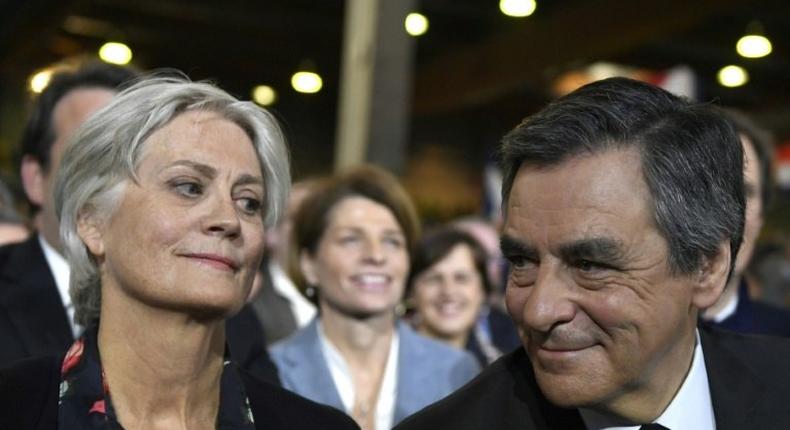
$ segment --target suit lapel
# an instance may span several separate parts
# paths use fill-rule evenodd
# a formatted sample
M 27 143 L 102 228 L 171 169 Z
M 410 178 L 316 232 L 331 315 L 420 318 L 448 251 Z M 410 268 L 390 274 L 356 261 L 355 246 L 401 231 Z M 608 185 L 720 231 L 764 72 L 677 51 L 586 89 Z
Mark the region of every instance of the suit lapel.
M 764 394 L 764 386 L 759 376 L 754 373 L 747 364 L 722 343 L 723 340 L 707 329 L 700 329 L 701 339 L 717 428 L 722 430 L 750 428 L 754 428 L 757 408 Z
M 288 378 L 292 380 L 297 393 L 314 401 L 328 405 L 345 412 L 344 407 L 322 352 L 318 332 L 317 317 L 303 330 L 298 333 L 286 350 L 283 351 L 284 365 L 288 366 L 288 370 L 281 372 L 282 375 L 289 374 Z
M 31 356 L 63 353 L 73 341 L 73 336 L 66 312 L 52 274 L 39 243 L 37 235 L 33 235 L 30 239 L 16 247 L 9 255 L 3 275 L 7 287 L 3 294 L 3 303 L 7 310 L 9 318 Z

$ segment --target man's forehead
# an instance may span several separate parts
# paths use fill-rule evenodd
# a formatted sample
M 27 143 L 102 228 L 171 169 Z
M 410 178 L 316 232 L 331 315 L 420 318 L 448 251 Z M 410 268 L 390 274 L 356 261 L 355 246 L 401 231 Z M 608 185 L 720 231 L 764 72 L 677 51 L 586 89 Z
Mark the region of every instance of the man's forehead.
M 57 103 L 53 112 L 53 120 L 57 132 L 70 134 L 90 117 L 94 113 L 108 104 L 116 93 L 115 91 L 107 88 L 97 87 L 79 87 L 68 92 Z
M 577 240 L 599 236 L 626 237 L 630 234 L 653 225 L 650 208 L 651 195 L 643 178 L 638 152 L 634 150 L 610 150 L 596 154 L 571 158 L 556 165 L 545 167 L 523 164 L 516 175 L 507 205 L 504 232 L 514 237 L 530 238 L 539 242 L 543 236 L 550 235 L 555 239 Z

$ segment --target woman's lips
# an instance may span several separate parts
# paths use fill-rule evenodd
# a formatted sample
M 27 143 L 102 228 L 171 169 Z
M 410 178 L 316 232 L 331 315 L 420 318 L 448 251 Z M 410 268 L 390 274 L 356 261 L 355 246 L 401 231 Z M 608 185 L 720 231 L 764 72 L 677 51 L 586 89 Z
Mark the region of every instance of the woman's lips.
M 214 254 L 205 254 L 201 253 L 199 254 L 184 254 L 185 257 L 195 260 L 199 262 L 218 269 L 235 272 L 238 269 L 239 265 L 236 261 L 230 258 Z
M 379 274 L 359 274 L 351 277 L 351 281 L 357 286 L 363 290 L 368 291 L 379 291 L 388 288 L 391 283 L 391 278 L 389 275 Z

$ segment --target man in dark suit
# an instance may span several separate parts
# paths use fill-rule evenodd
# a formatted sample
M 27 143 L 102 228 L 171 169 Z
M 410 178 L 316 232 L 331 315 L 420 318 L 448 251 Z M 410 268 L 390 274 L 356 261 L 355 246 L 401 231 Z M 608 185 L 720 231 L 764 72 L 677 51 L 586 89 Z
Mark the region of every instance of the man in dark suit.
M 762 334 L 790 337 L 790 310 L 753 300 L 750 295 L 748 280 L 745 272 L 750 261 L 764 221 L 764 215 L 771 203 L 773 183 L 773 141 L 772 136 L 740 112 L 729 110 L 725 113 L 733 121 L 743 146 L 744 156 L 744 178 L 746 202 L 744 240 L 736 261 L 733 274 L 720 298 L 715 305 L 705 310 L 702 316 L 707 323 L 714 326 L 741 333 Z
M 51 188 L 64 146 L 75 130 L 93 113 L 108 103 L 114 95 L 118 86 L 136 75 L 130 69 L 97 63 L 74 69 L 64 69 L 55 73 L 46 89 L 36 99 L 22 137 L 20 171 L 23 186 L 34 213 L 34 225 L 37 232 L 24 242 L 0 247 L 0 337 L 4 346 L 0 350 L 0 367 L 21 358 L 43 355 L 60 355 L 67 349 L 81 329 L 73 323 L 73 309 L 68 292 L 69 268 L 62 254 L 58 223 L 52 202 Z
M 520 331 L 523 347 L 492 364 L 477 378 L 452 395 L 406 420 L 398 429 L 605 429 L 609 428 L 690 429 L 790 428 L 790 411 L 785 404 L 790 392 L 790 340 L 753 337 L 697 328 L 698 313 L 716 302 L 730 275 L 742 239 L 744 219 L 743 163 L 741 146 L 734 128 L 721 113 L 706 105 L 693 104 L 647 84 L 617 77 L 587 85 L 556 101 L 523 122 L 505 137 L 502 150 L 504 171 L 503 192 L 504 227 L 501 247 L 511 266 L 506 293 L 507 309 Z
M 138 75 L 128 68 L 102 63 L 90 63 L 79 67 L 63 69 L 54 74 L 48 86 L 36 99 L 22 137 L 20 173 L 25 192 L 34 212 L 34 222 L 37 232 L 24 242 L 0 247 L 0 354 L 0 368 L 24 358 L 48 355 L 63 355 L 83 328 L 73 322 L 73 308 L 69 294 L 69 267 L 63 255 L 51 189 L 65 144 L 80 125 L 92 114 L 106 105 L 123 85 Z M 232 356 L 244 368 L 261 379 L 279 385 L 277 372 L 267 353 L 264 336 L 252 307 L 246 306 L 226 323 L 227 339 Z

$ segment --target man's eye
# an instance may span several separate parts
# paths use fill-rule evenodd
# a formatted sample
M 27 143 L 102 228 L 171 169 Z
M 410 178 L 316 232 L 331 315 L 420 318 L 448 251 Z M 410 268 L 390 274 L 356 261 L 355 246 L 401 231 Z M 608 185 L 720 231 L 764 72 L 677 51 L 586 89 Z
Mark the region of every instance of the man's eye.
M 580 259 L 575 262 L 574 266 L 582 272 L 588 273 L 596 271 L 604 270 L 609 267 L 600 263 L 585 259 Z
M 528 268 L 531 263 L 527 258 L 519 256 L 511 256 L 507 258 L 511 266 L 515 270 L 520 270 Z
M 202 194 L 203 189 L 202 185 L 196 182 L 189 181 L 187 182 L 179 182 L 174 185 L 175 190 L 180 194 L 184 196 L 191 197 L 196 197 Z

